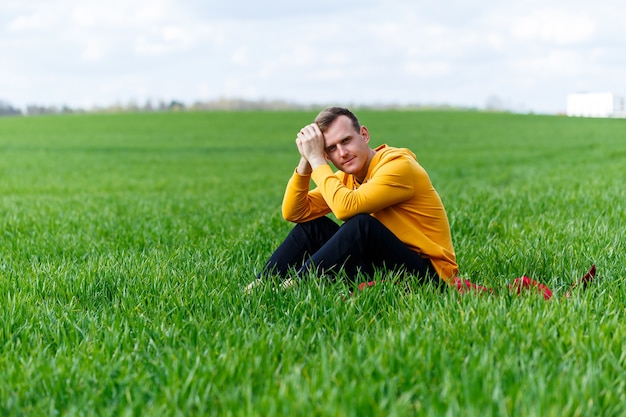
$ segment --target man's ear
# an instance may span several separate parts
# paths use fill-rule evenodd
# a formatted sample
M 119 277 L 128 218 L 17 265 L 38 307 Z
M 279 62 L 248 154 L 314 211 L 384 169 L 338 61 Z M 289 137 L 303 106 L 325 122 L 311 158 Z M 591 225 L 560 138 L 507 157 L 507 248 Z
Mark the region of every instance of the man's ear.
M 370 137 L 369 132 L 366 126 L 361 126 L 360 133 L 366 143 L 369 142 Z

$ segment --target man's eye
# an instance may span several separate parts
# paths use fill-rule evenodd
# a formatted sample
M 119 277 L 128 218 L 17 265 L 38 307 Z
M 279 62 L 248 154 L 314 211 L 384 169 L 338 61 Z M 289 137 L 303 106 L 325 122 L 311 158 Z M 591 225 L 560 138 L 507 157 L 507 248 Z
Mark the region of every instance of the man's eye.
M 327 150 L 327 152 L 334 152 L 336 149 L 336 147 L 334 146 L 330 147 Z

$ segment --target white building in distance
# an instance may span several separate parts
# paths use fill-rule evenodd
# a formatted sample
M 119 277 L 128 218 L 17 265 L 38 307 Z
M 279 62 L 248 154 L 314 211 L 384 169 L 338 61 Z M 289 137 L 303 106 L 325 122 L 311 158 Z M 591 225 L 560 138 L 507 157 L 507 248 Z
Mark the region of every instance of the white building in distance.
M 567 109 L 566 113 L 568 116 L 587 117 L 626 117 L 626 110 L 624 97 L 618 96 L 612 93 L 576 93 L 567 95 Z

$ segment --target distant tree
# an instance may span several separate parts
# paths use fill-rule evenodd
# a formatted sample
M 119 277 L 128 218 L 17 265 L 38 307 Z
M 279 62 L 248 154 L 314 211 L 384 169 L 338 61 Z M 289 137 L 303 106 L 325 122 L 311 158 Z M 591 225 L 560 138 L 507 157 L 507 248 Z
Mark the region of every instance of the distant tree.
M 182 102 L 176 100 L 172 100 L 169 105 L 168 108 L 170 110 L 177 111 L 184 110 L 185 108 L 185 104 Z
M 39 115 L 52 114 L 57 113 L 57 109 L 53 107 L 48 107 L 32 104 L 27 106 L 26 110 L 26 114 L 36 116 L 34 115 Z
M 142 111 L 149 112 L 153 112 L 155 109 L 155 107 L 151 99 L 147 99 L 145 103 L 142 108 Z
M 21 110 L 15 108 L 7 102 L 0 100 L 0 116 L 13 116 L 20 115 L 22 114 Z

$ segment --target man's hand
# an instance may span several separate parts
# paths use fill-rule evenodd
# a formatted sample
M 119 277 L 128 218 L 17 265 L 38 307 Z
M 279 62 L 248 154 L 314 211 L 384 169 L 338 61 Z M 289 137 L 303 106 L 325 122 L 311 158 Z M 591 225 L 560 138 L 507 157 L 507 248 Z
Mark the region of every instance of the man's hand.
M 325 144 L 324 140 L 324 136 L 317 124 L 313 123 L 304 127 L 297 135 L 296 144 L 301 155 L 309 164 L 312 171 L 319 166 L 327 163 L 325 157 L 324 148 Z

